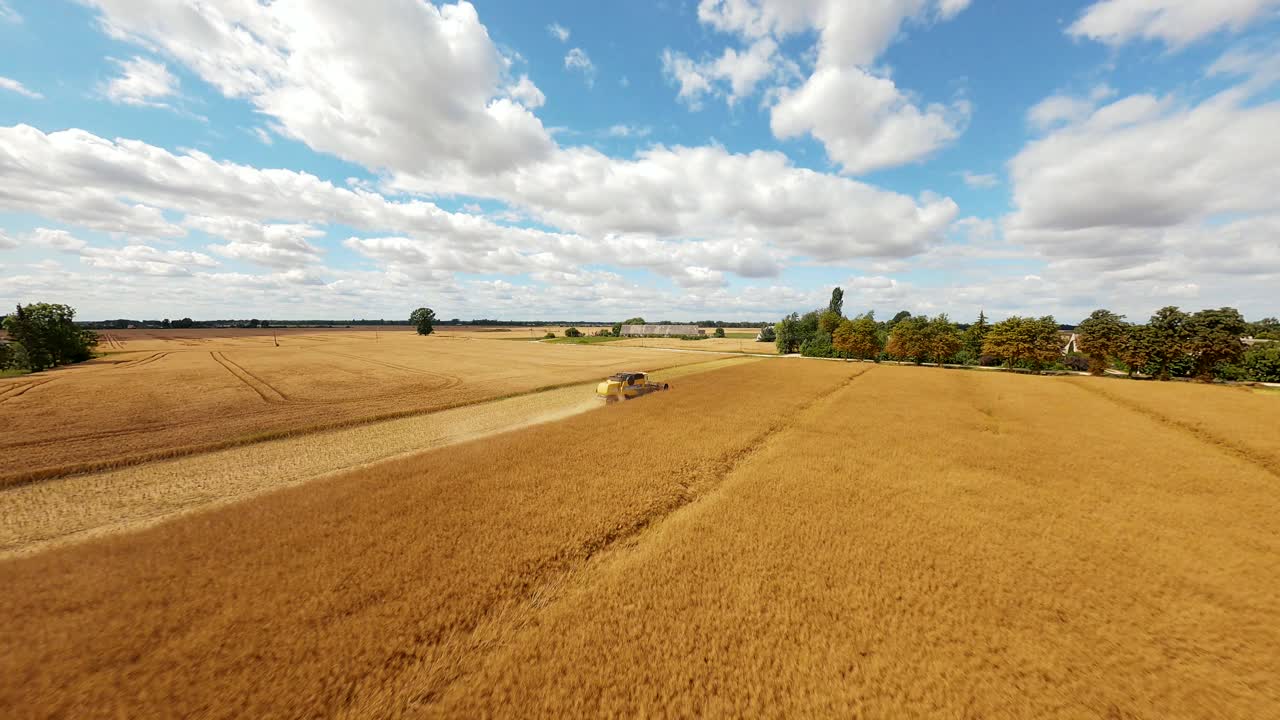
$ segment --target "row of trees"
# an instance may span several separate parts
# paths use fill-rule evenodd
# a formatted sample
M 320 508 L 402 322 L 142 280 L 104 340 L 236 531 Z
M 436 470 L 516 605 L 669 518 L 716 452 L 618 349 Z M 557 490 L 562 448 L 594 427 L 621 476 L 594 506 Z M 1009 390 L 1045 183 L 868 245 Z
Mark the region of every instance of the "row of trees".
M 1086 356 L 1090 373 L 1101 374 L 1113 366 L 1126 370 L 1131 374 L 1139 372 L 1167 380 L 1172 376 L 1187 376 L 1209 381 L 1215 378 L 1280 382 L 1280 323 L 1273 317 L 1251 324 L 1234 308 L 1207 309 L 1189 314 L 1174 306 L 1167 306 L 1154 313 L 1145 325 L 1125 322 L 1124 316 L 1102 309 L 1095 311 L 1077 327 L 1078 350 Z M 1242 340 L 1248 335 L 1259 341 L 1250 347 Z
M 61 365 L 82 362 L 91 358 L 98 339 L 94 332 L 77 326 L 74 321 L 75 310 L 69 306 L 60 304 L 35 303 L 26 306 L 17 305 L 15 312 L 3 318 L 2 325 L 9 339 L 0 348 L 0 370 L 13 369 L 36 372 Z
M 1234 308 L 1207 309 L 1190 315 L 1173 306 L 1160 309 L 1144 325 L 1127 323 L 1122 316 L 1107 310 L 1097 310 L 1076 329 L 1077 348 L 1068 347 L 1070 335 L 1051 315 L 1037 318 L 1014 316 L 991 325 L 983 313 L 969 325 L 953 323 L 946 314 L 917 317 L 904 310 L 885 323 L 876 320 L 872 311 L 849 318 L 843 315 L 843 290 L 835 287 L 827 307 L 801 314 L 793 313 L 760 331 L 759 340 L 773 340 L 781 354 L 798 352 L 805 356 L 926 363 L 1004 366 L 1037 371 L 1052 369 L 1089 370 L 1099 375 L 1110 368 L 1166 379 L 1175 376 L 1235 380 L 1280 381 L 1280 322 L 1273 317 L 1251 324 Z M 1250 347 L 1242 339 L 1250 335 L 1261 341 Z

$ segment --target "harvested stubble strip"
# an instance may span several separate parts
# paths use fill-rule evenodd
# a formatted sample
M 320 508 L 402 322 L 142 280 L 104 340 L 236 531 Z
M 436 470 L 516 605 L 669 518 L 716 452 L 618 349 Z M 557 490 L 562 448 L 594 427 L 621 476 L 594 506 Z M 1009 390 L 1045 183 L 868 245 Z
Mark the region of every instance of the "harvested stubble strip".
M 328 716 L 343 712 L 384 717 L 413 705 L 400 689 L 444 686 L 476 641 L 474 633 L 502 634 L 503 622 L 565 573 L 577 569 L 590 557 L 713 487 L 733 463 L 805 405 L 864 369 L 829 363 L 762 362 L 691 376 L 674 390 L 519 432 L 453 447 L 270 495 L 140 532 L 1 563 L 0 715 L 8 717 L 179 716 L 225 717 Z
M 454 683 L 426 714 L 443 716 L 602 717 L 662 715 L 693 717 L 1274 718 L 1280 705 L 1280 504 L 1273 478 L 1254 464 L 1054 379 L 880 366 L 846 389 L 823 400 L 700 501 L 601 562 L 548 610 L 487 657 L 482 669 Z

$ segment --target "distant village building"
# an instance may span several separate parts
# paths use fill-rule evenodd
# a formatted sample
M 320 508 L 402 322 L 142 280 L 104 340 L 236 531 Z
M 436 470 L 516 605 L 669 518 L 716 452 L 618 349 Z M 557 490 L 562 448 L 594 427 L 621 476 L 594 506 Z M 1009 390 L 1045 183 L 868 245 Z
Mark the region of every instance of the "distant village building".
M 625 337 L 677 337 L 700 336 L 704 334 L 703 330 L 695 325 L 660 325 L 650 324 L 642 325 L 634 324 L 632 325 L 623 325 L 621 329 L 621 335 Z
M 1063 349 L 1063 354 L 1068 355 L 1074 353 L 1081 353 L 1079 345 L 1079 334 L 1074 332 L 1059 331 L 1060 337 L 1065 338 L 1065 345 Z

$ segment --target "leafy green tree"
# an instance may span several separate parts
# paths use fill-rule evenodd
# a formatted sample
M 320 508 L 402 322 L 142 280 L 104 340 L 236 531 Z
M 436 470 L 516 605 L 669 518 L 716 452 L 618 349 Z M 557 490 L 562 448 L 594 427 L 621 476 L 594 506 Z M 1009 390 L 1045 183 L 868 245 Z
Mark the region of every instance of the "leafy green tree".
M 760 329 L 756 338 L 757 342 L 775 342 L 776 338 L 776 333 L 773 325 L 765 325 Z
M 842 322 L 833 335 L 833 346 L 837 351 L 845 356 L 864 360 L 878 358 L 883 349 L 878 327 L 871 312 L 853 319 Z
M 817 332 L 804 341 L 800 347 L 800 354 L 806 357 L 836 357 L 837 355 L 832 342 L 832 336 L 826 333 L 821 332 Z
M 885 348 L 886 353 L 900 360 L 912 361 L 917 364 L 923 363 L 931 354 L 931 348 L 929 342 L 929 322 L 927 316 L 909 316 L 892 325 L 892 330 Z
M 779 354 L 789 354 L 797 351 L 802 342 L 799 327 L 799 315 L 793 312 L 774 326 L 775 334 L 775 343 Z
M 1246 351 L 1240 364 L 1243 379 L 1259 382 L 1280 382 L 1280 342 L 1258 343 Z
M 1175 306 L 1166 306 L 1155 313 L 1149 320 L 1148 331 L 1150 362 L 1158 379 L 1165 381 L 1169 380 L 1171 367 L 1176 363 L 1187 356 L 1191 335 L 1189 325 L 1190 317 Z
M 939 365 L 950 362 L 963 346 L 960 334 L 956 326 L 950 322 L 948 316 L 944 313 L 936 316 L 927 322 L 925 331 L 928 355 L 933 361 Z
M 622 333 L 622 327 L 623 323 L 619 322 L 613 324 L 611 330 L 611 334 L 616 337 L 620 337 Z
M 194 327 L 195 325 L 194 321 L 189 317 L 185 317 L 172 322 L 170 327 L 177 329 L 189 329 Z
M 15 342 L 10 342 L 6 343 L 0 343 L 0 370 L 29 370 L 30 366 L 27 353 L 21 343 Z
M 434 333 L 434 324 L 436 317 L 434 310 L 424 307 L 420 307 L 412 312 L 409 321 L 411 325 L 415 326 L 417 333 L 425 336 Z
M 965 350 L 975 361 L 982 353 L 982 343 L 990 327 L 985 316 L 985 312 L 981 309 L 978 319 L 965 330 L 962 336 L 962 342 Z
M 35 303 L 25 306 L 17 305 L 15 313 L 4 318 L 4 327 L 10 338 L 22 347 L 26 355 L 26 366 L 34 372 L 66 364 L 82 362 L 92 357 L 92 349 L 98 342 L 97 334 L 74 325 L 75 309 L 63 304 Z
M 647 324 L 644 318 L 640 317 L 634 317 L 626 320 L 621 323 L 623 325 L 642 325 Z
M 575 327 L 568 327 L 564 332 L 565 337 L 573 338 L 582 337 L 582 332 Z
M 1212 381 L 1216 369 L 1219 365 L 1238 362 L 1244 354 L 1246 347 L 1240 338 L 1247 332 L 1247 324 L 1241 314 L 1234 308 L 1224 307 L 1217 309 L 1206 309 L 1192 315 L 1186 325 L 1188 336 L 1187 350 L 1193 361 L 1194 375 L 1199 379 L 1206 382 Z
M 1151 363 L 1152 355 L 1152 344 L 1151 333 L 1148 327 L 1144 325 L 1133 325 L 1125 324 L 1124 333 L 1116 355 L 1126 367 L 1129 377 L 1133 377 L 1135 373 L 1141 372 Z
M 1126 328 L 1123 315 L 1119 315 L 1105 309 L 1094 310 L 1088 318 L 1081 322 L 1077 329 L 1079 348 L 1089 359 L 1089 372 L 1094 375 L 1103 375 L 1110 358 L 1119 356 L 1126 337 Z
M 885 326 L 886 332 L 891 332 L 895 326 L 904 320 L 911 317 L 911 313 L 903 309 L 893 316 L 893 318 L 888 321 Z
M 1046 366 L 1058 361 L 1062 356 L 1062 344 L 1056 321 L 1051 315 L 1036 319 L 1013 316 L 991 326 L 983 344 L 983 353 L 1004 360 L 1008 367 L 1024 366 L 1038 372 Z
M 716 327 L 712 335 L 717 338 L 722 338 L 726 337 L 725 331 L 723 327 Z
M 1269 317 L 1249 324 L 1248 334 L 1257 339 L 1267 339 L 1280 341 L 1280 319 L 1273 317 Z
M 828 307 L 828 311 L 835 314 L 835 316 L 843 318 L 843 303 L 844 293 L 841 287 L 835 287 L 832 292 Z M 827 332 L 832 332 L 833 328 Z
M 797 330 L 800 334 L 803 341 L 811 338 L 820 331 L 820 318 L 821 312 L 817 310 L 813 310 L 800 316 L 798 321 Z
M 831 335 L 844 319 L 839 313 L 829 309 L 822 312 L 818 318 L 818 332 L 828 335 Z

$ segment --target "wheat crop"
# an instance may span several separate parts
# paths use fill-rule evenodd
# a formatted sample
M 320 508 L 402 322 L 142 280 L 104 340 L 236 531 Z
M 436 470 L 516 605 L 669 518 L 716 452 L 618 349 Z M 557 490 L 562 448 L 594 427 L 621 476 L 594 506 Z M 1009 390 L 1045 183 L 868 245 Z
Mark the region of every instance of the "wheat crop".
M 1132 398 L 1121 382 L 782 359 L 741 364 L 682 378 L 675 391 L 358 470 L 148 528 L 1 562 L 0 714 L 17 717 L 89 716 L 594 717 L 602 716 L 1069 717 L 1270 717 L 1280 705 L 1280 498 L 1269 459 L 1279 439 L 1241 429 L 1249 412 L 1266 421 L 1272 399 L 1228 388 L 1201 388 L 1183 410 L 1185 386 L 1152 383 Z
M 704 361 L 706 357 L 637 350 L 602 353 L 590 348 L 529 343 L 495 343 L 445 337 L 421 337 L 403 330 L 339 332 L 299 328 L 275 344 L 271 335 L 256 331 L 190 331 L 118 333 L 123 350 L 80 366 L 0 382 L 0 486 L 184 455 L 267 439 L 456 407 L 548 387 L 595 380 L 619 369 L 648 370 Z

